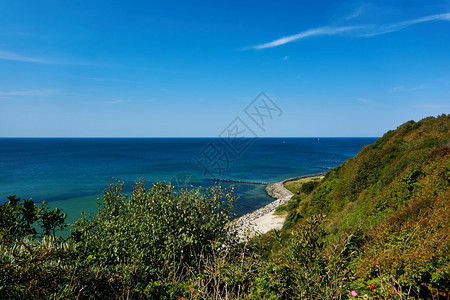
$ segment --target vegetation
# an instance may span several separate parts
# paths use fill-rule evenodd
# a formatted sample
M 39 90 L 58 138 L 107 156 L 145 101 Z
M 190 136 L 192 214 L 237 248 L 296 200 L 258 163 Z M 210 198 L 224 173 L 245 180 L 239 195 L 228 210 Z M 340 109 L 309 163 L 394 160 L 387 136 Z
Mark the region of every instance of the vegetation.
M 290 228 L 294 225 L 298 218 L 294 218 L 294 210 L 298 205 L 300 201 L 305 200 L 308 195 L 318 186 L 323 178 L 322 176 L 313 177 L 305 178 L 294 181 L 289 181 L 285 183 L 285 187 L 294 194 L 288 202 L 276 208 L 276 213 L 278 214 L 287 213 L 291 212 L 287 222 L 285 222 L 284 229 Z
M 449 294 L 450 281 L 450 217 L 450 158 L 450 116 L 443 115 L 436 118 L 430 117 L 417 122 L 410 121 L 402 125 L 394 131 L 389 131 L 372 145 L 364 147 L 356 157 L 348 160 L 342 165 L 330 171 L 309 196 L 304 196 L 290 212 L 288 219 L 296 219 L 296 225 L 290 230 L 294 232 L 303 226 L 309 217 L 319 213 L 327 215 L 328 220 L 323 227 L 328 234 L 324 241 L 331 246 L 343 238 L 352 239 L 355 255 L 349 267 L 355 277 L 354 286 L 367 293 L 374 290 L 368 288 L 371 284 L 386 291 L 386 286 L 394 286 L 397 291 L 408 291 L 409 297 L 439 298 Z M 396 295 L 384 292 L 383 297 L 391 298 Z M 300 195 L 308 192 L 299 187 Z
M 443 115 L 436 118 L 427 118 L 417 122 L 410 121 L 387 133 L 373 144 L 363 148 L 359 154 L 331 171 L 322 179 L 289 183 L 288 187 L 296 196 L 278 210 L 289 213 L 284 228 L 242 243 L 226 228 L 232 217 L 230 209 L 234 199 L 231 191 L 214 187 L 207 190 L 193 189 L 176 190 L 169 184 L 155 183 L 149 188 L 142 182 L 136 182 L 130 195 L 123 195 L 123 182 L 116 182 L 107 188 L 94 217 L 84 216 L 73 224 L 71 236 L 64 240 L 54 233 L 64 227 L 65 215 L 59 210 L 50 210 L 45 202 L 40 207 L 31 200 L 22 200 L 14 196 L 0 206 L 0 299 L 298 299 L 448 299 L 450 282 L 450 204 L 450 116 Z
M 311 177 L 299 179 L 295 181 L 289 181 L 285 183 L 285 187 L 293 193 L 304 194 L 308 195 L 316 188 L 323 178 L 323 176 L 314 176 L 316 177 Z

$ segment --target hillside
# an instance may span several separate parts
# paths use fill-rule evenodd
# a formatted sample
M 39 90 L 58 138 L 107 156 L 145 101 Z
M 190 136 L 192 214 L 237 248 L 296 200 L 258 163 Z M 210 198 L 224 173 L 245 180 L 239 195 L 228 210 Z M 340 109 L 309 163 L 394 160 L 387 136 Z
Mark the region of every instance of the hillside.
M 354 275 L 362 282 L 377 279 L 382 284 L 383 280 L 395 281 L 399 286 L 408 286 L 420 292 L 421 297 L 431 297 L 431 295 L 448 295 L 450 283 L 450 188 L 450 115 L 442 115 L 436 118 L 430 116 L 418 122 L 410 121 L 387 133 L 373 144 L 363 148 L 358 155 L 328 173 L 320 184 L 308 188 L 294 187 L 293 192 L 297 194 L 289 205 L 292 209 L 284 228 L 285 232 L 294 232 L 302 228 L 310 217 L 317 214 L 325 214 L 327 219 L 324 228 L 328 234 L 324 239 L 329 246 L 344 238 L 351 242 L 351 249 L 355 255 L 351 260 L 350 267 Z

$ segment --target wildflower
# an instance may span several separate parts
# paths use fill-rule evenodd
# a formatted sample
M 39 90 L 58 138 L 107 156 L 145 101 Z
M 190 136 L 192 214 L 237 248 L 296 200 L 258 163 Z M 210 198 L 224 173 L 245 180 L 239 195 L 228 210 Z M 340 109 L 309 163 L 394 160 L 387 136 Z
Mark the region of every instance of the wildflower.
M 398 292 L 395 288 L 394 290 L 394 293 L 397 294 L 398 294 Z
M 353 297 L 357 297 L 358 295 L 356 291 L 352 290 L 350 293 L 351 296 Z
M 374 284 L 371 284 L 369 285 L 370 289 L 373 289 L 371 290 L 375 289 L 375 285 Z
M 114 278 L 110 278 L 108 281 L 111 283 L 114 282 Z

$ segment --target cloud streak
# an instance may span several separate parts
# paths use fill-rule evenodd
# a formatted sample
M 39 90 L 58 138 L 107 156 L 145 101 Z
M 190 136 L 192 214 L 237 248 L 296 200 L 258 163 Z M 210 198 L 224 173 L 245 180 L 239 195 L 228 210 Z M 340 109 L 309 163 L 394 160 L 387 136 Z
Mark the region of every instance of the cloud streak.
M 283 45 L 309 37 L 318 36 L 345 34 L 358 37 L 370 37 L 389 33 L 401 30 L 407 27 L 418 24 L 434 21 L 450 21 L 450 13 L 445 13 L 443 14 L 436 14 L 406 21 L 385 25 L 371 25 L 349 26 L 328 26 L 309 29 L 300 33 L 280 38 L 267 43 L 260 44 L 255 46 L 244 48 L 244 50 L 254 49 L 258 50 L 276 47 Z
M 424 17 L 406 21 L 387 25 L 373 26 L 371 29 L 368 25 L 369 32 L 365 34 L 359 35 L 362 37 L 368 37 L 385 34 L 401 30 L 407 27 L 418 24 L 434 21 L 450 21 L 450 13 L 443 14 L 437 14 Z
M 427 88 L 427 86 L 423 84 L 422 84 L 418 86 L 408 87 L 403 86 L 405 85 L 401 85 L 394 87 L 389 90 L 391 92 L 408 91 L 412 91 L 419 90 Z
M 8 97 L 27 96 L 38 96 L 55 94 L 58 90 L 50 89 L 35 89 L 31 90 L 11 91 L 0 91 L 0 97 Z
M 101 65 L 89 62 L 77 61 L 54 60 L 43 58 L 29 56 L 23 55 L 13 52 L 0 50 L 0 60 L 15 61 L 19 62 L 34 63 L 46 64 L 61 65 L 82 65 L 99 66 L 103 66 Z
M 56 94 L 58 91 L 54 89 L 31 89 L 29 90 L 25 90 L 5 91 L 0 91 L 0 98 L 23 97 L 28 97 L 48 95 Z
M 130 101 L 123 99 L 117 99 L 115 100 L 97 101 L 86 101 L 82 102 L 82 103 L 90 105 L 115 105 L 128 102 Z
M 23 62 L 43 63 L 48 63 L 48 62 L 42 59 L 38 58 L 30 57 L 17 54 L 12 52 L 6 51 L 0 51 L 0 60 L 18 61 Z
M 128 101 L 121 99 L 119 99 L 117 100 L 103 101 L 104 104 L 118 104 L 127 102 Z
M 344 20 L 350 20 L 356 18 L 361 15 L 364 11 L 365 10 L 365 6 L 361 5 L 359 8 L 352 13 L 348 15 L 345 18 L 344 16 Z
M 365 104 L 368 104 L 372 102 L 370 99 L 364 98 L 359 98 L 358 101 Z
M 344 32 L 353 31 L 360 28 L 359 26 L 344 26 L 342 27 L 323 27 L 315 28 L 304 31 L 297 34 L 280 38 L 275 40 L 271 42 L 266 43 L 251 47 L 248 48 L 252 49 L 263 49 L 276 47 L 282 45 L 311 36 L 326 35 L 334 35 L 339 34 Z

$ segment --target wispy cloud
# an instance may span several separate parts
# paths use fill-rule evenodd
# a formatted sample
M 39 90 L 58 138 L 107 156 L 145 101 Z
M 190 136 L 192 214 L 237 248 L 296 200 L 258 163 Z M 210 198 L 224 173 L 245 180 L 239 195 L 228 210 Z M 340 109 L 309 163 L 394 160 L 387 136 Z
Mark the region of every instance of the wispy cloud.
M 449 104 L 437 103 L 418 103 L 414 105 L 415 107 L 423 109 L 434 109 L 441 110 L 446 110 L 450 109 L 450 105 Z
M 4 98 L 23 97 L 29 97 L 38 96 L 53 95 L 58 93 L 58 90 L 54 89 L 30 89 L 28 90 L 22 90 L 4 91 L 0 91 L 0 98 Z
M 425 89 L 427 86 L 423 84 L 422 84 L 418 86 L 408 87 L 406 87 L 403 85 L 396 86 L 390 89 L 389 91 L 391 92 L 408 91 L 413 91 L 423 89 Z
M 354 19 L 358 17 L 363 13 L 365 9 L 365 5 L 362 5 L 354 11 L 348 15 L 344 17 L 344 20 L 350 20 Z
M 361 28 L 359 26 L 345 26 L 341 27 L 323 27 L 315 28 L 304 31 L 297 34 L 280 38 L 273 41 L 255 46 L 249 47 L 246 49 L 263 49 L 276 47 L 282 45 L 298 40 L 308 37 L 322 35 L 334 35 L 339 34 L 345 32 L 354 31 Z
M 88 79 L 95 81 L 109 81 L 109 79 L 107 78 L 93 77 L 89 78 Z
M 368 104 L 372 102 L 370 99 L 364 98 L 359 98 L 358 101 L 365 104 Z
M 23 55 L 15 52 L 7 51 L 0 50 L 0 60 L 15 61 L 19 62 L 34 63 L 46 64 L 65 65 L 85 65 L 98 66 L 102 66 L 102 65 L 90 62 L 82 61 L 71 60 L 51 59 L 39 57 Z
M 397 86 L 390 89 L 391 92 L 395 92 L 404 90 L 406 88 L 402 85 L 398 86 Z
M 129 83 L 139 83 L 139 81 L 129 80 L 115 78 L 99 77 L 83 77 L 81 78 L 86 79 L 98 82 L 112 82 Z
M 121 99 L 116 99 L 118 100 L 104 101 L 102 102 L 105 104 L 118 104 L 123 103 L 128 101 Z
M 0 51 L 0 60 L 4 60 L 17 61 L 24 62 L 43 63 L 50 63 L 45 60 L 40 58 L 25 56 L 15 53 L 7 51 Z
M 368 37 L 385 34 L 401 30 L 407 27 L 418 24 L 434 21 L 450 21 L 450 13 L 446 13 L 444 14 L 437 14 L 423 17 L 402 22 L 386 25 L 371 26 L 367 26 L 369 32 L 364 34 L 359 35 L 362 37 Z
M 115 99 L 117 100 L 113 100 L 97 101 L 86 101 L 82 102 L 82 103 L 90 105 L 100 105 L 98 104 L 105 105 L 114 105 L 124 103 L 129 101 L 122 99 Z
M 401 22 L 391 24 L 373 25 L 345 26 L 328 26 L 315 28 L 304 31 L 297 34 L 284 37 L 269 42 L 254 46 L 244 48 L 244 50 L 255 49 L 257 50 L 271 48 L 279 46 L 299 40 L 309 37 L 344 34 L 359 37 L 370 37 L 398 31 L 410 26 L 422 23 L 434 21 L 450 21 L 450 13 L 446 13 L 442 14 L 437 14 Z

